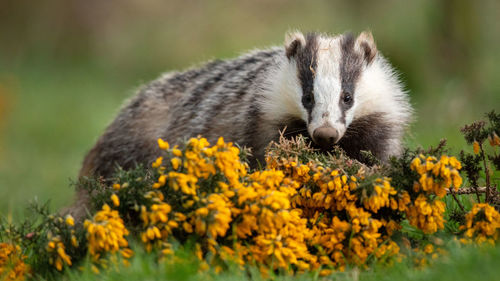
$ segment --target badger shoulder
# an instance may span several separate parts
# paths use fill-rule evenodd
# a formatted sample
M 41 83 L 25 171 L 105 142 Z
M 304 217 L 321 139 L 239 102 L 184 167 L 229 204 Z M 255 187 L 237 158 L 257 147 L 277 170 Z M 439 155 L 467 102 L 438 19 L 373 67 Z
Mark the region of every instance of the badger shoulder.
M 156 139 L 161 138 L 175 144 L 180 140 L 201 135 L 213 142 L 220 136 L 244 146 L 255 147 L 265 147 L 269 139 L 261 140 L 266 131 L 279 131 L 266 125 L 260 118 L 262 114 L 259 102 L 262 98 L 262 92 L 269 91 L 271 76 L 275 75 L 278 65 L 283 62 L 284 49 L 275 47 L 263 50 L 254 50 L 237 58 L 228 60 L 215 60 L 184 71 L 166 73 L 139 89 L 136 95 L 126 102 L 113 122 L 109 125 L 85 158 L 79 176 L 101 175 L 108 178 L 113 172 L 117 165 L 127 169 L 139 163 L 147 164 L 153 160 L 160 152 L 156 146 Z

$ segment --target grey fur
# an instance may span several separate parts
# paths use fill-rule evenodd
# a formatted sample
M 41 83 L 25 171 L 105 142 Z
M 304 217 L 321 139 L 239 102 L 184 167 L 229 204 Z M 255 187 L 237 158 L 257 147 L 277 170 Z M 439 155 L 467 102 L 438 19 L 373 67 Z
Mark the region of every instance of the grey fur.
M 242 146 L 257 148 L 263 146 L 272 139 L 262 140 L 256 136 L 265 135 L 277 136 L 280 128 L 272 128 L 259 122 L 260 110 L 255 99 L 261 98 L 259 94 L 265 86 L 265 80 L 273 66 L 284 54 L 283 49 L 273 49 L 253 52 L 233 60 L 211 62 L 200 68 L 178 73 L 167 74 L 147 85 L 125 106 L 84 160 L 81 176 L 97 174 L 106 178 L 111 176 L 117 163 L 125 169 L 133 167 L 137 163 L 149 163 L 161 153 L 157 148 L 156 139 L 161 138 L 171 143 L 176 143 L 180 140 L 201 135 L 213 143 L 221 136 Z M 263 155 L 255 155 L 261 160 Z

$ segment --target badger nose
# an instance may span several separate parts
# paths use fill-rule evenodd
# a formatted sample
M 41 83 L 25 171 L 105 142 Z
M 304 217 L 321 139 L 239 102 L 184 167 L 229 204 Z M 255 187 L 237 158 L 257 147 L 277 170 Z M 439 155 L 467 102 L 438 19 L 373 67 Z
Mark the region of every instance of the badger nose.
M 313 140 L 320 146 L 325 149 L 328 149 L 332 147 L 338 140 L 339 135 L 338 131 L 334 128 L 330 126 L 323 126 L 314 130 L 313 135 Z

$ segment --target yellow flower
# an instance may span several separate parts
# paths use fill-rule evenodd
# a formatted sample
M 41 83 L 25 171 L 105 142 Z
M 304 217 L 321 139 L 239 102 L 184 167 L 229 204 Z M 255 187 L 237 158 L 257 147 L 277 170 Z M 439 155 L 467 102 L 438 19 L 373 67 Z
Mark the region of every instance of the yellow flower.
M 116 194 L 112 194 L 111 197 L 110 196 L 112 202 L 115 207 L 118 207 L 120 205 L 120 201 L 118 196 Z
M 192 225 L 187 222 L 184 222 L 182 226 L 183 226 L 183 228 L 187 233 L 191 233 L 193 232 L 193 228 Z
M 479 143 L 476 141 L 474 141 L 473 144 L 473 150 L 475 154 L 478 154 L 480 149 Z
M 66 224 L 69 226 L 74 226 L 74 218 L 69 214 L 68 214 L 65 219 Z
M 16 245 L 8 243 L 0 243 L 0 275 L 2 278 L 2 280 L 12 281 L 17 280 L 24 280 L 26 275 L 31 271 L 29 265 L 25 264 L 24 261 L 27 257 L 22 255 L 22 251 L 20 247 Z
M 176 158 L 172 158 L 171 161 L 172 166 L 174 170 L 177 170 L 180 165 L 182 164 L 182 160 L 180 158 L 174 157 Z
M 159 168 L 161 165 L 163 161 L 163 157 L 158 157 L 152 164 L 152 168 Z
M 466 221 L 465 225 L 461 226 L 460 229 L 465 230 L 465 235 L 470 239 L 475 238 L 475 241 L 479 243 L 488 242 L 494 244 L 500 234 L 500 214 L 495 209 L 495 208 L 485 203 L 475 203 L 470 212 L 466 216 Z
M 60 237 L 59 236 L 55 236 L 48 242 L 47 247 L 47 252 L 51 255 L 51 259 L 49 260 L 50 264 L 54 265 L 58 271 L 62 271 L 64 264 L 71 266 L 72 264 L 71 258 L 66 254 L 65 250 L 65 246 L 62 242 Z
M 428 244 L 424 247 L 424 251 L 426 254 L 430 254 L 434 252 L 434 248 L 432 244 Z
M 327 276 L 332 274 L 334 272 L 330 269 L 322 269 L 319 273 L 320 276 Z
M 98 260 L 101 255 L 107 253 L 107 252 L 114 253 L 124 248 L 128 248 L 128 242 L 125 237 L 130 233 L 125 227 L 123 221 L 120 217 L 118 211 L 111 209 L 106 203 L 100 211 L 95 214 L 92 220 L 85 220 L 84 227 L 87 232 L 88 249 L 90 254 L 94 260 Z
M 159 148 L 163 150 L 168 150 L 169 148 L 169 146 L 168 142 L 165 141 L 160 138 L 158 138 L 157 143 L 158 141 Z
M 446 189 L 452 187 L 458 189 L 462 184 L 462 179 L 458 171 L 461 169 L 461 163 L 454 157 L 449 157 L 445 155 L 441 156 L 440 160 L 436 162 L 437 159 L 433 157 L 425 157 L 422 155 L 413 160 L 410 168 L 415 171 L 420 175 L 418 182 L 415 182 L 413 187 L 415 192 L 419 193 L 423 191 L 427 194 L 433 194 L 442 199 L 446 194 Z M 419 164 L 422 160 L 426 161 L 422 164 Z
M 399 247 L 390 237 L 401 227 L 400 220 L 405 214 L 411 224 L 420 228 L 427 233 L 432 233 L 443 227 L 444 202 L 436 198 L 444 195 L 450 186 L 457 187 L 462 184 L 459 174 L 460 162 L 453 157 L 443 156 L 439 159 L 420 155 L 413 160 L 410 166 L 419 176 L 411 194 L 417 198 L 413 203 L 409 193 L 393 187 L 389 178 L 373 179 L 371 170 L 362 167 L 356 174 L 347 173 L 342 167 L 322 167 L 316 159 L 302 164 L 297 156 L 282 156 L 272 152 L 266 156 L 267 168 L 248 174 L 248 165 L 239 158 L 240 150 L 231 143 L 227 143 L 220 137 L 212 147 L 205 138 L 191 138 L 183 148 L 173 147 L 170 151 L 174 157 L 170 159 L 170 165 L 160 167 L 163 159 L 154 164 L 159 174 L 157 180 L 145 195 L 148 203 L 141 207 L 139 216 L 143 224 L 140 236 L 148 252 L 155 248 L 166 254 L 172 253 L 172 248 L 167 245 L 171 234 L 190 236 L 196 234 L 199 240 L 195 254 L 205 263 L 204 257 L 217 257 L 204 265 L 216 268 L 221 265 L 216 260 L 235 260 L 241 267 L 246 263 L 254 263 L 263 271 L 302 272 L 306 270 L 323 268 L 324 274 L 343 269 L 349 265 L 363 266 L 370 255 L 383 260 L 398 255 Z
M 438 199 L 431 201 L 423 194 L 420 194 L 413 204 L 408 207 L 406 214 L 410 222 L 410 224 L 419 228 L 425 233 L 428 234 L 435 233 L 439 229 L 444 229 L 444 222 L 443 215 L 445 210 L 445 206 L 444 202 Z
M 173 155 L 178 156 L 176 157 L 181 157 L 182 155 L 181 149 L 180 151 L 178 148 L 174 147 L 172 150 Z
M 76 237 L 77 236 L 72 235 L 71 238 L 71 243 L 73 247 L 78 247 L 79 245 L 78 241 Z

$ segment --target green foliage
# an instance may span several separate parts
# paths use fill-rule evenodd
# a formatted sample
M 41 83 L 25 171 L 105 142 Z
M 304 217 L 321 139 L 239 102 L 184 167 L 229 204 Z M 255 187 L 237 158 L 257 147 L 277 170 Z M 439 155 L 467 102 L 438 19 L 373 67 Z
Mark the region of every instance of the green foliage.
M 477 202 L 481 202 L 482 195 L 477 191 L 482 184 L 486 190 L 484 193 L 484 202 L 494 205 L 500 210 L 500 196 L 497 189 L 499 180 L 496 185 L 494 176 L 498 174 L 500 159 L 500 153 L 497 152 L 497 147 L 500 147 L 500 137 L 497 135 L 500 134 L 500 114 L 496 114 L 494 110 L 485 115 L 489 122 L 481 120 L 465 126 L 461 130 L 467 143 L 473 145 L 474 154 L 462 150 L 460 153 L 460 159 L 463 164 L 463 169 L 466 174 L 471 187 L 475 189 Z M 489 142 L 491 149 L 487 148 Z
M 91 195 L 90 204 L 88 207 L 88 219 L 105 204 L 113 205 L 109 198 L 113 194 L 117 194 L 119 198 L 126 199 L 116 208 L 121 214 L 126 216 L 122 218 L 127 222 L 127 226 L 133 228 L 139 224 L 140 206 L 150 202 L 150 200 L 144 197 L 145 192 L 150 190 L 156 178 L 154 171 L 145 168 L 141 165 L 137 165 L 134 169 L 124 170 L 120 167 L 117 167 L 115 174 L 111 181 L 104 181 L 100 178 L 84 177 L 80 179 L 76 186 L 87 191 Z M 118 184 L 121 188 L 116 190 L 111 187 L 114 184 Z

